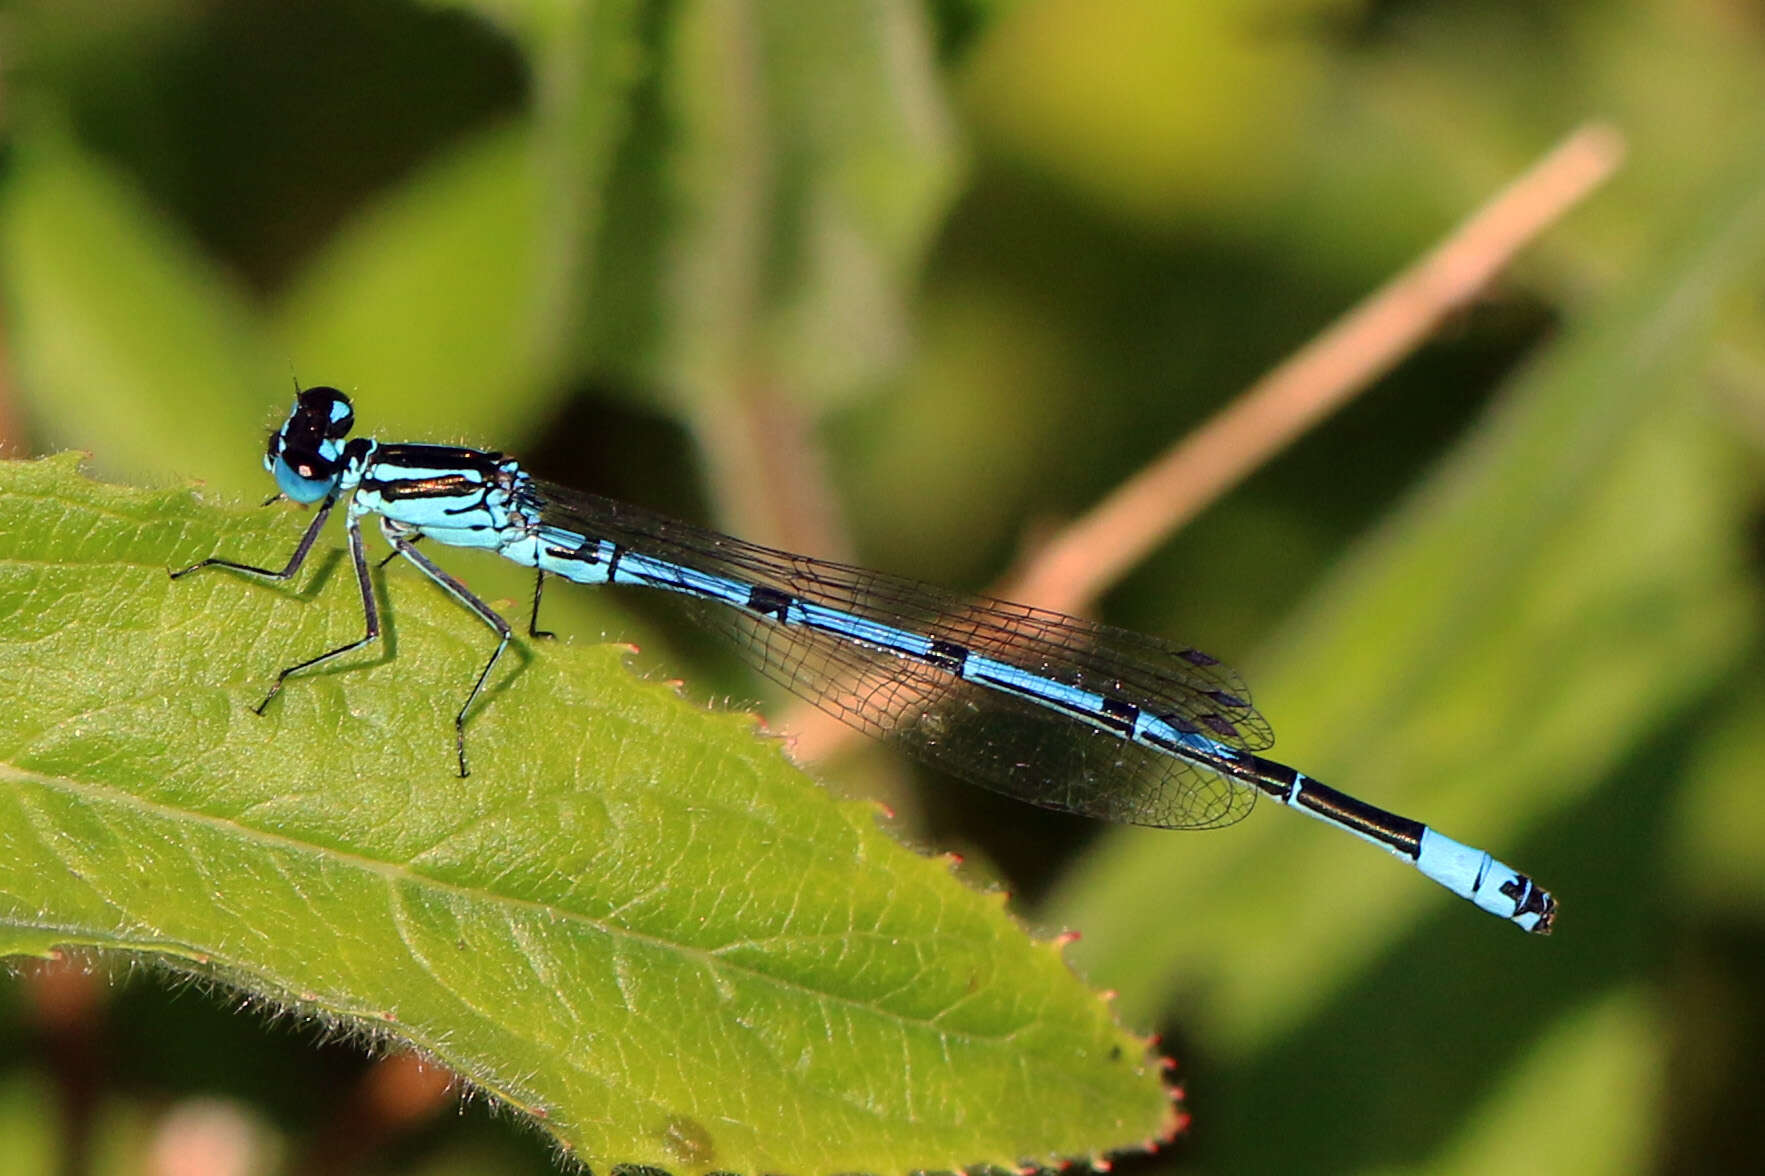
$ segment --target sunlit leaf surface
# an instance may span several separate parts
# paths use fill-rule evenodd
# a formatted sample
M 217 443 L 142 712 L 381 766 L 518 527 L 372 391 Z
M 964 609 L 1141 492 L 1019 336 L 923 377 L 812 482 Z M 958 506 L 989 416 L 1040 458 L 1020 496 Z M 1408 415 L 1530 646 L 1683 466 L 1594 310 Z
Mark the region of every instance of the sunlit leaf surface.
M 53 942 L 139 952 L 369 1034 L 412 1043 L 532 1117 L 593 1167 L 632 1161 L 684 1171 L 885 1172 L 1090 1155 L 1156 1138 L 1175 1123 L 1158 1062 L 1069 971 L 1054 944 L 1031 941 L 989 895 L 891 840 L 868 803 L 837 800 L 798 772 L 745 715 L 709 713 L 626 671 L 617 646 L 546 645 L 513 659 L 472 724 L 474 775 L 453 774 L 449 719 L 490 643 L 481 627 L 414 575 L 390 572 L 387 647 L 291 685 L 262 718 L 251 712 L 275 669 L 360 632 L 350 577 L 324 557 L 288 591 L 213 572 L 171 582 L 165 569 L 217 551 L 270 563 L 286 554 L 301 523 L 289 511 L 216 509 L 187 491 L 147 493 L 93 484 L 60 458 L 0 467 L 0 947 L 40 955 Z

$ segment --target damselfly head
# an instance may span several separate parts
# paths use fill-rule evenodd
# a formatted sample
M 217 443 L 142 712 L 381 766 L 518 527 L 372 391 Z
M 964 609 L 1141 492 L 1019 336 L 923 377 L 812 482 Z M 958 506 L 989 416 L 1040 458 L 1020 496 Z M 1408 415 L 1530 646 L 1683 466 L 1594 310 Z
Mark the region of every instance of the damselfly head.
M 343 442 L 353 426 L 353 410 L 347 395 L 329 386 L 317 386 L 300 391 L 288 418 L 269 438 L 264 465 L 275 477 L 279 487 L 290 499 L 302 503 L 313 503 L 333 491 L 338 477 Z

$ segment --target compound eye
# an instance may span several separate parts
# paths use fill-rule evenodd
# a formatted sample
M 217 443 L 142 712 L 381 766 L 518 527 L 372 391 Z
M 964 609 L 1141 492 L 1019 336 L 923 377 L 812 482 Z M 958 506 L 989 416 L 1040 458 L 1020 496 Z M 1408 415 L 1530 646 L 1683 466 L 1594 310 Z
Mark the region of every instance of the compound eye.
M 322 436 L 331 439 L 341 439 L 347 436 L 353 427 L 353 409 L 349 398 L 338 389 L 327 386 L 315 386 L 300 393 L 299 413 L 319 429 Z

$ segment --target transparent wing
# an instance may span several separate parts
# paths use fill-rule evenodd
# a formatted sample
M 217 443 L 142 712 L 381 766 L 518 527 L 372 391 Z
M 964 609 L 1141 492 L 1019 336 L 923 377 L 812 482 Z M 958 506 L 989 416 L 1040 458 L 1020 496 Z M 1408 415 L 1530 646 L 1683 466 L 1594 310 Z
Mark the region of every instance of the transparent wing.
M 779 623 L 765 615 L 683 594 L 683 605 L 695 619 L 729 636 L 761 673 L 858 730 L 890 740 L 952 774 L 1030 804 L 1111 821 L 1174 828 L 1209 828 L 1232 823 L 1250 812 L 1256 791 L 1197 763 L 1138 744 L 1068 714 L 978 684 L 932 664 L 810 626 Z M 1237 675 L 1208 655 L 1160 639 L 1038 608 L 950 591 L 896 576 L 766 548 L 609 499 L 538 483 L 544 522 L 694 570 L 775 589 L 800 599 L 961 647 L 1069 686 L 1107 695 L 1231 747 L 1254 752 L 1270 746 L 1273 736 Z

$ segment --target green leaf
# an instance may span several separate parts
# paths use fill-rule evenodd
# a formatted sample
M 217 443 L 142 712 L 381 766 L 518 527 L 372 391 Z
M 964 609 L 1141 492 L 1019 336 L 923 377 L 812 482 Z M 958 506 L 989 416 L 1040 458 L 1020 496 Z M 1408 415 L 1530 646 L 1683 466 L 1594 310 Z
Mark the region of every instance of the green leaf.
M 142 492 L 94 484 L 65 457 L 0 465 L 0 912 L 4 946 L 38 952 L 52 939 L 154 957 L 360 1032 L 413 1044 L 507 1104 L 540 1119 L 562 1146 L 593 1166 L 640 1162 L 682 1171 L 890 1172 L 1085 1156 L 1140 1145 L 1175 1125 L 1158 1062 L 1069 971 L 1056 944 L 1029 940 L 1004 911 L 1002 895 L 979 893 L 888 837 L 868 803 L 836 800 L 797 771 L 746 715 L 707 713 L 664 685 L 632 679 L 614 646 L 520 645 L 471 723 L 474 775 L 453 774 L 450 717 L 490 646 L 489 634 L 413 572 L 385 574 L 387 646 L 293 681 L 262 718 L 250 712 L 276 669 L 361 633 L 348 565 L 322 551 L 290 588 L 211 570 L 174 582 L 165 570 L 214 552 L 263 563 L 284 559 L 305 516 L 204 506 L 190 491 Z
M 70 937 L 66 931 L 11 922 L 0 922 L 0 956 L 13 957 L 35 957 L 45 959 L 58 959 L 61 954 L 59 949 L 67 947 L 91 946 L 91 944 Z

